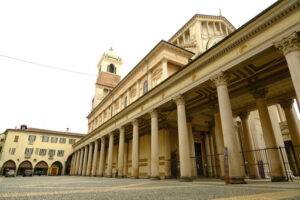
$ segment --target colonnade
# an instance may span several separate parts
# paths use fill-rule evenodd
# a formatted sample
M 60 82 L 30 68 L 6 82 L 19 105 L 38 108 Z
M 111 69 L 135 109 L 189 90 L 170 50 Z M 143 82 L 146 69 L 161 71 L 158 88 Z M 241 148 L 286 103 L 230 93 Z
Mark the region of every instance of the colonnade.
M 243 183 L 246 176 L 244 167 L 245 163 L 241 150 L 240 143 L 235 133 L 236 132 L 233 117 L 233 113 L 228 90 L 228 78 L 227 73 L 222 71 L 210 77 L 216 88 L 219 108 L 215 110 L 213 117 L 214 125 L 211 129 L 210 133 L 204 134 L 205 146 L 204 148 L 207 155 L 225 155 L 226 156 L 207 157 L 206 164 L 212 166 L 210 170 L 205 170 L 204 174 L 208 176 L 215 176 L 223 178 L 227 175 L 232 183 Z M 185 99 L 181 94 L 172 99 L 176 103 L 177 109 L 178 145 L 179 149 L 180 177 L 181 181 L 190 181 L 193 177 L 197 176 L 195 156 L 195 150 L 192 129 L 192 125 L 187 117 Z M 131 178 L 139 178 L 139 142 L 139 123 L 138 119 L 133 119 L 131 125 L 127 124 L 127 127 L 132 126 L 132 132 L 126 134 L 124 126 L 118 127 L 109 134 L 108 145 L 107 171 L 106 176 L 112 177 L 113 156 L 115 133 L 118 128 L 119 134 L 117 163 L 118 177 L 124 177 L 125 160 L 124 155 L 124 151 L 125 135 L 132 133 L 131 174 Z M 94 141 L 75 151 L 72 157 L 72 162 L 71 175 L 94 176 L 104 176 L 105 160 L 105 144 L 106 136 L 102 136 L 100 147 L 100 158 L 97 164 L 99 140 Z M 295 33 L 279 42 L 274 45 L 284 53 L 291 74 L 291 78 L 295 89 L 297 100 L 300 100 L 300 48 L 298 35 Z M 252 92 L 260 118 L 265 143 L 267 149 L 274 149 L 278 147 L 267 106 L 266 95 L 268 91 L 263 88 L 255 88 Z M 159 151 L 159 122 L 157 109 L 152 109 L 149 113 L 151 120 L 151 167 L 149 178 L 154 179 L 160 179 L 159 164 L 160 164 Z M 292 103 L 291 99 L 279 100 L 279 102 L 283 108 L 287 121 L 291 136 L 292 142 L 295 147 L 300 145 L 300 134 L 297 126 L 295 117 L 292 113 L 291 108 Z M 269 150 L 267 154 L 273 181 L 282 181 L 286 180 L 286 176 L 279 152 L 275 150 Z M 246 110 L 237 114 L 241 120 L 244 138 L 244 150 L 250 151 L 246 155 L 247 162 L 255 163 L 254 149 L 251 138 L 247 119 L 250 112 Z M 165 157 L 165 177 L 170 177 L 170 153 L 167 153 Z M 249 178 L 255 178 L 259 177 L 258 167 L 254 165 L 249 167 Z M 165 148 L 170 151 L 170 135 L 166 133 L 165 137 L 167 141 Z M 299 163 L 299 148 L 295 148 L 297 154 L 296 158 Z

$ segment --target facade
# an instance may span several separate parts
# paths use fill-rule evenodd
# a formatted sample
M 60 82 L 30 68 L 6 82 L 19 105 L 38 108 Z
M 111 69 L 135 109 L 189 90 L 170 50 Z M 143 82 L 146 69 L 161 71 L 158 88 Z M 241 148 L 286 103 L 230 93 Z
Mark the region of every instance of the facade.
M 69 174 L 70 162 L 69 156 L 72 152 L 72 145 L 84 136 L 83 134 L 45 130 L 44 129 L 28 128 L 23 124 L 20 129 L 8 129 L 2 134 L 0 134 L 1 143 L 0 144 L 0 175 L 5 175 L 6 170 L 13 169 L 17 171 L 17 175 L 23 175 L 25 170 L 28 169 L 32 170 L 34 175 L 60 175 Z
M 143 58 L 123 80 L 113 83 L 108 81 L 106 85 L 112 85 L 111 89 L 98 98 L 96 91 L 91 112 L 88 116 L 88 134 L 73 146 L 71 175 L 144 178 L 159 179 L 177 177 L 184 181 L 189 181 L 195 177 L 204 176 L 221 178 L 231 183 L 244 183 L 245 178 L 269 178 L 273 181 L 286 181 L 291 176 L 299 176 L 300 140 L 299 121 L 296 116 L 292 103 L 294 99 L 300 100 L 300 45 L 299 41 L 300 23 L 300 1 L 292 0 L 290 1 L 278 1 L 237 30 L 222 16 L 195 15 L 168 41 L 161 41 Z M 110 56 L 108 62 L 104 63 L 102 58 L 98 66 L 106 73 L 117 76 L 122 64 L 118 56 Z M 101 81 L 102 70 L 99 70 L 96 89 Z M 116 69 L 110 70 L 111 63 Z M 285 146 L 289 143 L 289 151 Z M 114 53 L 110 51 L 105 55 Z M 113 62 L 119 62 L 118 66 Z

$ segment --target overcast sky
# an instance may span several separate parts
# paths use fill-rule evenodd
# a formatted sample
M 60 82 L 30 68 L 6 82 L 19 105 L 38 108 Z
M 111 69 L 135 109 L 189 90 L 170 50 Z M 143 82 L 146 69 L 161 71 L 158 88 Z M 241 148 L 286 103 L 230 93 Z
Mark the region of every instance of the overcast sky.
M 97 72 L 97 64 L 104 52 L 112 46 L 115 51 L 123 60 L 123 77 L 162 39 L 167 40 L 177 31 L 195 14 L 219 15 L 220 8 L 223 15 L 237 28 L 245 23 L 276 1 L 272 0 L 192 0 L 181 1 L 177 0 L 153 0 L 149 1 L 135 0 L 118 1 L 60 0 L 22 0 L 18 1 L 12 0 L 0 0 L 0 133 L 6 129 L 25 124 L 32 127 L 63 131 L 68 127 L 73 132 L 87 133 L 87 116 L 91 110 L 91 104 L 94 93 L 95 83 Z M 33 62 L 85 73 L 89 75 L 56 70 L 3 57 L 3 55 Z

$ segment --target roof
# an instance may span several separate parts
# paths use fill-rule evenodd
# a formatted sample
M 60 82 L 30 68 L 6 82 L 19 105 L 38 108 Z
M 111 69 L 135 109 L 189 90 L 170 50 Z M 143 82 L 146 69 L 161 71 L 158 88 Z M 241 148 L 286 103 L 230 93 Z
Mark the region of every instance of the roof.
M 53 135 L 71 136 L 78 137 L 83 137 L 87 134 L 78 133 L 66 132 L 60 131 L 56 131 L 44 129 L 34 128 L 30 128 L 26 129 L 5 129 L 7 130 L 3 133 L 7 133 L 9 131 L 27 132 L 32 133 L 41 133 Z
M 112 46 L 106 54 L 105 52 L 105 56 L 115 59 L 117 59 L 118 61 L 119 58 L 115 53 L 112 48 Z

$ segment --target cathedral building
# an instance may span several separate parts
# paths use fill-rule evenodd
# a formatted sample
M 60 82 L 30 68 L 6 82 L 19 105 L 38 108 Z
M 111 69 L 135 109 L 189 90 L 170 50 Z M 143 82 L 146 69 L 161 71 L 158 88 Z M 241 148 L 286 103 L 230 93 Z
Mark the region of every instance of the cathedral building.
M 176 177 L 183 181 L 189 181 L 197 177 L 217 177 L 223 179 L 228 183 L 244 183 L 246 178 L 269 178 L 273 181 L 286 181 L 299 175 L 300 143 L 299 121 L 293 106 L 293 100 L 300 100 L 300 45 L 299 41 L 300 21 L 300 1 L 293 0 L 289 1 L 278 1 L 236 30 L 224 16 L 195 15 L 174 34 L 168 41 L 161 40 L 121 81 L 122 59 L 111 49 L 103 55 L 98 65 L 98 76 L 96 82 L 95 94 L 92 105 L 92 110 L 88 116 L 88 134 L 73 145 L 71 168 L 71 175 L 89 176 L 126 177 L 160 179 Z

